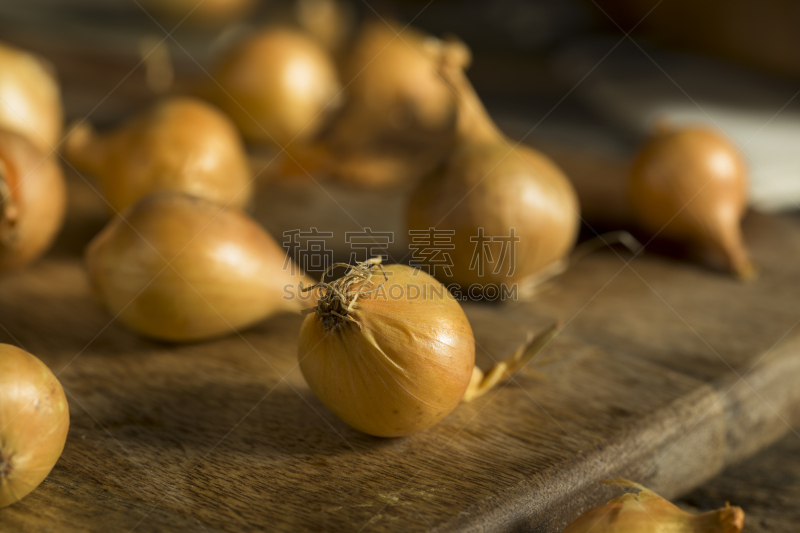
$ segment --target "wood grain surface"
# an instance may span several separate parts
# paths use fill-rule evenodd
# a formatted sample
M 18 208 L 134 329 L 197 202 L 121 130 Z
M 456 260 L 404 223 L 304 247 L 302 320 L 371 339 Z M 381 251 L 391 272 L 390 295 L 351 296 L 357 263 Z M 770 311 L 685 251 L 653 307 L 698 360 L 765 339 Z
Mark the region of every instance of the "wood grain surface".
M 735 501 L 745 509 L 747 514 L 745 531 L 749 533 L 794 533 L 800 520 L 800 452 L 800 436 L 796 433 L 791 433 L 772 446 L 749 459 L 729 468 L 712 480 L 681 498 L 677 503 L 685 509 L 693 512 L 723 507 L 726 501 Z
M 70 402 L 72 425 L 64 454 L 49 479 L 27 499 L 0 512 L 0 525 L 13 531 L 194 531 L 321 530 L 408 531 L 504 530 L 557 531 L 588 507 L 608 499 L 615 491 L 597 486 L 599 479 L 626 475 L 671 498 L 685 492 L 784 434 L 799 418 L 800 337 L 793 328 L 800 317 L 800 293 L 794 265 L 784 259 L 800 253 L 800 226 L 796 219 L 750 216 L 744 228 L 763 276 L 747 285 L 721 274 L 659 257 L 638 257 L 607 251 L 587 256 L 531 301 L 499 305 L 472 303 L 465 306 L 475 330 L 481 367 L 510 353 L 526 334 L 561 317 L 566 327 L 543 355 L 543 360 L 488 396 L 462 406 L 431 430 L 402 439 L 376 439 L 356 432 L 335 418 L 308 390 L 297 367 L 297 334 L 302 317 L 286 315 L 214 342 L 175 346 L 147 341 L 122 328 L 91 298 L 81 257 L 83 247 L 107 220 L 105 205 L 86 180 L 70 176 L 71 215 L 57 246 L 42 263 L 0 279 L 0 340 L 17 344 L 40 356 L 60 377 Z M 300 179 L 263 181 L 256 214 L 276 236 L 290 228 L 319 224 L 340 232 L 354 225 L 397 228 L 405 197 L 401 192 L 367 193 Z M 400 254 L 405 244 L 397 241 L 390 253 Z
M 762 275 L 747 285 L 722 274 L 662 256 L 605 250 L 583 258 L 529 301 L 501 304 L 464 304 L 476 335 L 478 363 L 483 369 L 509 354 L 530 333 L 560 318 L 565 326 L 540 359 L 502 387 L 473 403 L 462 405 L 433 429 L 402 439 L 378 439 L 356 432 L 334 417 L 308 389 L 297 367 L 297 337 L 302 316 L 284 315 L 216 341 L 182 346 L 147 341 L 126 330 L 92 298 L 82 260 L 83 249 L 109 218 L 93 181 L 69 171 L 70 217 L 54 249 L 35 266 L 0 278 L 0 342 L 14 343 L 37 355 L 57 373 L 69 398 L 72 424 L 63 456 L 47 480 L 23 501 L 0 511 L 0 531 L 30 532 L 51 531 L 520 531 L 557 532 L 584 511 L 618 494 L 618 489 L 598 486 L 598 480 L 624 475 L 673 499 L 776 440 L 800 422 L 800 289 L 795 258 L 800 256 L 800 221 L 791 217 L 748 216 L 744 232 Z M 140 14 L 107 27 L 106 35 L 74 13 L 62 13 L 54 8 L 47 18 L 22 5 L 0 20 L 4 38 L 48 55 L 61 73 L 69 117 L 110 121 L 156 96 L 147 90 L 138 50 L 141 35 L 164 33 Z M 254 170 L 261 172 L 253 215 L 280 241 L 284 230 L 316 228 L 335 232 L 330 245 L 345 260 L 344 232 L 369 228 L 397 235 L 388 252 L 395 261 L 408 260 L 403 216 L 408 190 L 361 191 L 305 177 L 274 178 L 276 161 L 267 156 L 253 159 Z M 619 184 L 624 163 L 553 148 L 552 152 L 581 187 L 583 201 L 592 216 L 619 199 L 598 179 Z M 187 56 L 209 44 L 187 33 L 172 48 L 181 80 L 203 75 Z M 28 32 L 26 20 L 48 31 Z

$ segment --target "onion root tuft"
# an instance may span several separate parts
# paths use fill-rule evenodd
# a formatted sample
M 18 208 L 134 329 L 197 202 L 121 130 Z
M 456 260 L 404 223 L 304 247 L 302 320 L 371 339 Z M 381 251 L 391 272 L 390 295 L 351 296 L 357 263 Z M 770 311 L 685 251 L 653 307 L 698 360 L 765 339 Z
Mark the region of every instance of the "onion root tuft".
M 368 295 L 380 289 L 388 280 L 381 257 L 375 257 L 363 262 L 357 262 L 354 266 L 346 263 L 335 263 L 325 270 L 319 283 L 302 288 L 303 293 L 320 288 L 325 292 L 320 298 L 317 306 L 304 310 L 303 314 L 315 312 L 322 318 L 325 331 L 329 331 L 338 327 L 347 322 L 355 323 L 361 331 L 361 324 L 349 315 L 355 309 L 357 300 L 362 295 Z M 345 275 L 329 283 L 325 282 L 325 276 L 338 267 L 347 267 Z M 377 266 L 383 274 L 385 280 L 376 287 L 371 281 Z M 352 287 L 358 283 L 358 288 L 353 292 Z M 364 289 L 370 286 L 375 287 L 369 291 Z

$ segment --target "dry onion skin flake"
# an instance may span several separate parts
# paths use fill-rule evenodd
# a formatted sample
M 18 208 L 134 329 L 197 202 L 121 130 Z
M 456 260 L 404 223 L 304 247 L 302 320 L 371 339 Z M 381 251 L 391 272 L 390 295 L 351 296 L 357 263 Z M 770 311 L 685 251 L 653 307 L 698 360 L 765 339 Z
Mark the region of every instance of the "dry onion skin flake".
M 144 336 L 174 342 L 198 341 L 232 333 L 281 312 L 297 312 L 314 304 L 314 300 L 298 298 L 299 283 L 314 283 L 286 258 L 286 253 L 263 228 L 241 211 L 223 207 L 206 200 L 177 193 L 160 193 L 145 198 L 116 218 L 91 242 L 87 250 L 86 259 L 90 280 L 95 293 L 111 314 L 118 317 L 128 327 Z
M 577 238 L 579 226 L 579 207 L 576 192 L 563 172 L 544 154 L 506 139 L 495 126 L 461 68 L 446 62 L 442 66 L 442 75 L 458 95 L 458 119 L 455 146 L 449 158 L 439 170 L 422 180 L 412 195 L 408 210 L 408 226 L 410 230 L 426 231 L 430 229 L 455 231 L 450 242 L 455 246 L 448 252 L 452 260 L 452 276 L 447 276 L 441 268 L 442 276 L 465 287 L 475 284 L 510 284 L 530 278 L 564 263 Z M 475 250 L 481 244 L 491 252 L 485 257 L 506 258 L 506 267 L 489 266 L 482 272 L 473 263 Z M 517 239 L 512 263 L 509 253 L 510 247 L 504 240 Z M 486 240 L 476 245 L 481 227 Z
M 69 413 L 67 401 L 62 387 L 55 375 L 35 356 L 19 348 L 5 344 L 0 344 L 0 509 L 20 500 L 36 488 L 49 474 L 63 451 L 69 427 Z
M 630 206 L 637 223 L 649 232 L 690 244 L 699 250 L 720 257 L 732 273 L 741 279 L 755 278 L 756 272 L 744 245 L 741 229 L 741 220 L 747 208 L 748 195 L 746 165 L 736 148 L 722 134 L 711 129 L 700 127 L 673 128 L 663 125 L 640 151 L 633 165 L 629 186 Z
M 58 146 L 62 139 L 63 115 L 60 89 L 51 65 L 40 58 L 28 52 L 0 43 L 0 128 L 14 131 L 24 136 L 44 154 L 48 154 Z
M 356 265 L 335 264 L 328 271 L 341 266 L 348 267 L 343 277 L 328 282 L 324 274 L 320 283 L 305 290 L 320 290 L 318 306 L 304 311 L 307 316 L 301 327 L 298 351 L 300 368 L 310 388 L 330 410 L 349 425 L 367 434 L 382 437 L 397 437 L 421 431 L 439 422 L 461 402 L 473 401 L 507 379 L 523 366 L 553 338 L 558 328 L 554 326 L 531 338 L 508 358 L 498 363 L 485 374 L 475 366 L 475 344 L 472 329 L 461 306 L 442 284 L 428 274 L 404 265 L 382 265 L 379 257 Z
M 306 144 L 316 137 L 330 115 L 338 106 L 341 86 L 333 59 L 327 51 L 310 37 L 298 31 L 287 29 L 267 29 L 250 36 L 227 53 L 212 75 L 217 83 L 211 82 L 208 88 L 208 97 L 233 119 L 248 142 L 262 143 L 283 148 L 291 142 Z
M 177 191 L 205 198 L 221 204 L 242 207 L 249 204 L 252 194 L 252 174 L 243 142 L 234 124 L 219 110 L 201 100 L 185 97 L 176 97 L 162 101 L 107 133 L 96 133 L 88 123 L 81 123 L 72 129 L 66 142 L 66 157 L 79 171 L 89 173 L 101 183 L 104 195 L 113 209 L 120 211 L 150 193 L 161 191 Z
M 667 500 L 639 484 L 622 478 L 618 478 L 601 483 L 638 489 L 639 493 L 628 493 L 618 498 L 613 499 L 606 504 L 588 511 L 565 528 L 563 533 L 741 533 L 744 526 L 744 511 L 739 507 L 727 505 L 721 509 L 700 514 L 692 514 L 682 510 Z
M 66 209 L 66 183 L 55 155 L 44 156 L 26 137 L 14 132 L 0 130 L 0 272 L 26 265 L 40 257 L 51 245 L 62 226 Z

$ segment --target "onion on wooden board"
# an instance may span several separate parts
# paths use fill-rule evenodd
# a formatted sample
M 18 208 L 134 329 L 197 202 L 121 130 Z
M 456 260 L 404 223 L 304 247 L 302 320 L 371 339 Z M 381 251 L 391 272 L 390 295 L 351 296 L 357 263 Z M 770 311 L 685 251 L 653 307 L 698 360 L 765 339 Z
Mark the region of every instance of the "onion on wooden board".
M 63 114 L 60 89 L 51 65 L 40 58 L 25 51 L 0 43 L 0 128 L 17 132 L 24 136 L 44 154 L 48 154 L 58 146 L 62 140 Z
M 178 193 L 161 193 L 146 197 L 112 221 L 88 246 L 86 258 L 89 275 L 95 293 L 111 314 L 118 317 L 128 327 L 145 336 L 168 341 L 194 341 L 221 336 L 251 325 L 279 312 L 296 312 L 315 302 L 299 298 L 297 287 L 299 282 L 314 283 L 288 260 L 284 251 L 257 223 L 238 210 L 225 208 L 210 201 Z
M 622 487 L 629 487 L 637 489 L 639 493 L 628 493 L 618 498 L 613 499 L 605 505 L 590 510 L 566 527 L 563 533 L 730 533 L 740 533 L 744 525 L 744 513 L 741 508 L 728 505 L 724 508 L 700 514 L 691 514 L 682 510 L 662 497 L 639 484 L 625 479 L 619 478 L 601 482 Z
M 554 326 L 531 338 L 509 358 L 496 364 L 486 375 L 475 366 L 475 345 L 471 326 L 459 303 L 440 282 L 425 273 L 405 265 L 381 265 L 380 257 L 353 266 L 338 264 L 329 268 L 348 267 L 345 276 L 327 283 L 324 277 L 314 288 L 322 291 L 317 307 L 303 311 L 308 315 L 301 326 L 298 354 L 300 368 L 311 389 L 331 411 L 354 428 L 374 436 L 397 437 L 421 431 L 439 422 L 462 401 L 469 401 L 480 396 L 518 370 L 551 340 L 559 327 Z
M 5 344 L 0 344 L 0 508 L 13 504 L 34 490 L 47 477 L 63 451 L 69 427 L 69 413 L 67 401 L 62 387 L 55 375 L 35 356 L 19 348 Z
M 459 65 L 445 62 L 442 67 L 442 75 L 457 92 L 459 114 L 455 146 L 449 158 L 439 170 L 421 181 L 411 197 L 408 209 L 408 226 L 410 230 L 425 231 L 430 229 L 452 231 L 452 249 L 446 250 L 452 261 L 451 276 L 442 268 L 440 277 L 467 287 L 476 284 L 513 284 L 531 278 L 564 262 L 575 242 L 579 227 L 579 205 L 574 189 L 565 175 L 548 157 L 528 147 L 517 145 L 503 136 L 492 121 Z M 495 262 L 481 270 L 476 262 L 476 252 L 478 261 L 491 258 Z
M 631 210 L 636 221 L 643 229 L 693 246 L 706 254 L 711 262 L 724 263 L 738 278 L 747 279 L 754 277 L 756 272 L 744 245 L 741 230 L 741 220 L 747 208 L 747 188 L 746 165 L 736 148 L 720 133 L 704 127 L 673 128 L 663 124 L 650 141 L 645 144 L 635 159 L 629 180 L 629 198 Z
M 328 52 L 311 38 L 298 31 L 279 28 L 262 30 L 244 40 L 227 53 L 213 72 L 214 82 L 210 82 L 206 90 L 208 97 L 230 115 L 248 142 L 268 144 L 282 148 L 291 142 L 306 143 L 315 138 L 332 112 L 338 107 L 341 87 L 334 63 Z
M 248 205 L 252 196 L 252 174 L 243 142 L 233 123 L 222 112 L 205 102 L 193 98 L 175 97 L 160 102 L 109 132 L 97 134 L 88 123 L 80 123 L 72 129 L 66 142 L 66 157 L 79 171 L 89 173 L 100 181 L 104 195 L 113 209 L 120 211 L 150 193 L 160 191 L 179 191 L 205 198 L 227 206 L 242 207 Z
M 50 247 L 63 223 L 66 207 L 66 186 L 61 169 L 54 155 L 44 155 L 26 137 L 14 132 L 0 130 L 0 272 L 25 265 L 37 259 Z

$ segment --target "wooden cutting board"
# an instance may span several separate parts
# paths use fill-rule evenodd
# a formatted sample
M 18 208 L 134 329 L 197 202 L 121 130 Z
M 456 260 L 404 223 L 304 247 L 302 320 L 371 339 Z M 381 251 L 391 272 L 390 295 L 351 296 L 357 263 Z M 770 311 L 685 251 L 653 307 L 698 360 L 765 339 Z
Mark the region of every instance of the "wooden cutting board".
M 646 255 L 631 261 L 628 252 L 601 251 L 582 259 L 531 301 L 501 305 L 464 305 L 476 334 L 478 364 L 484 368 L 510 353 L 531 332 L 560 317 L 566 325 L 541 359 L 486 397 L 459 407 L 436 427 L 406 438 L 381 439 L 359 434 L 334 417 L 307 388 L 297 366 L 297 338 L 301 316 L 284 315 L 217 341 L 178 346 L 147 341 L 124 329 L 91 298 L 81 257 L 83 247 L 106 221 L 104 205 L 89 184 L 73 175 L 70 180 L 71 208 L 68 223 L 55 249 L 40 264 L 0 279 L 0 341 L 17 344 L 36 354 L 58 374 L 70 401 L 71 428 L 63 456 L 49 478 L 25 500 L 0 512 L 0 529 L 7 531 L 443 531 L 558 531 L 589 507 L 602 503 L 620 491 L 598 485 L 599 479 L 626 476 L 674 498 L 779 437 L 800 421 L 800 287 L 795 259 L 800 255 L 800 221 L 791 217 L 749 216 L 745 235 L 761 268 L 761 278 L 747 285 L 703 268 Z M 292 227 L 331 227 L 336 234 L 360 226 L 402 231 L 403 192 L 359 192 L 303 180 L 262 182 L 256 214 L 276 236 Z M 399 238 L 389 253 L 402 254 L 405 245 Z
M 63 456 L 47 480 L 22 502 L 0 511 L 1 531 L 427 531 L 558 531 L 585 510 L 620 493 L 597 483 L 601 479 L 626 476 L 674 498 L 781 436 L 800 421 L 800 275 L 800 219 L 750 215 L 745 224 L 746 237 L 761 268 L 761 278 L 748 285 L 700 267 L 646 255 L 632 261 L 629 252 L 601 251 L 582 259 L 532 300 L 502 305 L 464 304 L 476 335 L 478 363 L 483 369 L 512 352 L 526 336 L 560 318 L 565 327 L 540 359 L 490 395 L 460 407 L 432 430 L 401 439 L 377 439 L 356 432 L 335 418 L 307 388 L 297 366 L 297 338 L 301 317 L 286 315 L 212 342 L 178 346 L 147 341 L 124 329 L 92 299 L 82 261 L 82 249 L 107 221 L 106 209 L 90 182 L 70 173 L 70 216 L 52 253 L 31 268 L 0 278 L 0 341 L 17 344 L 37 355 L 58 374 L 70 401 L 71 428 Z M 5 7 L 0 22 L 3 38 L 47 55 L 60 71 L 68 115 L 108 122 L 151 99 L 139 61 L 141 36 L 164 33 L 137 10 L 107 26 L 101 17 L 51 0 Z M 343 233 L 368 227 L 402 236 L 406 190 L 370 192 L 299 180 L 260 182 L 255 217 L 279 238 L 285 230 L 316 228 L 335 232 L 333 247 L 346 258 Z M 619 167 L 581 153 L 553 150 L 553 154 L 581 186 L 585 212 L 590 219 L 601 208 L 622 212 L 614 186 L 597 187 L 599 176 L 619 185 Z M 187 33 L 179 38 L 187 53 L 172 45 L 179 81 L 203 74 L 186 55 L 203 55 L 205 39 Z M 408 252 L 405 240 L 397 237 L 389 252 L 398 259 Z M 253 162 L 260 171 L 266 159 Z

